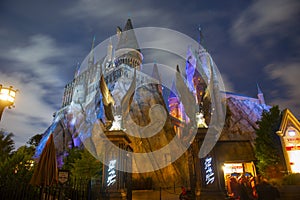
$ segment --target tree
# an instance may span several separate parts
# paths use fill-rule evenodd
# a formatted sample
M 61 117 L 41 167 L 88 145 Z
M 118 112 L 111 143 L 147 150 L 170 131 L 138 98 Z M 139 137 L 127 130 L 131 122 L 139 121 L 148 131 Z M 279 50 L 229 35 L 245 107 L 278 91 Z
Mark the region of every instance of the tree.
M 81 156 L 83 152 L 83 150 L 77 147 L 72 147 L 74 148 L 68 149 L 67 155 L 64 159 L 63 161 L 64 163 L 62 167 L 62 169 L 66 170 L 70 170 L 70 171 L 74 168 L 73 166 L 76 160 L 82 159 L 81 158 Z
M 15 144 L 12 138 L 14 136 L 13 133 L 9 133 L 1 129 L 0 132 L 0 162 L 4 162 L 12 153 L 12 152 L 14 149 L 14 144 Z
M 269 178 L 274 178 L 279 176 L 278 172 L 283 168 L 281 159 L 282 157 L 282 150 L 279 136 L 276 133 L 279 129 L 282 114 L 278 106 L 273 106 L 269 112 L 264 111 L 261 120 L 257 122 L 259 127 L 256 131 L 257 138 L 255 140 L 255 155 L 258 161 L 257 166 L 261 174 Z
M 102 177 L 101 176 L 102 170 L 102 163 L 90 154 L 88 150 L 86 149 L 85 149 L 81 152 L 81 156 L 79 159 L 75 159 L 74 163 L 72 164 L 73 166 L 72 170 L 71 168 L 71 173 L 73 177 L 78 178 L 85 178 L 89 179 L 93 177 L 98 178 Z
M 22 146 L 3 162 L 0 162 L 0 187 L 4 186 L 8 188 L 17 184 L 19 185 L 24 184 L 28 184 L 32 175 L 33 172 L 34 162 L 32 159 L 32 157 L 34 153 L 34 149 L 31 147 Z
M 33 136 L 28 140 L 30 141 L 27 141 L 27 145 L 28 144 L 32 146 L 37 147 L 39 144 L 43 136 L 43 134 L 37 134 Z
M 35 162 L 32 158 L 35 149 L 33 146 L 27 147 L 29 146 L 22 146 L 15 151 L 13 151 L 14 147 L 14 141 L 12 140 L 13 134 L 6 132 L 2 130 L 0 132 L 0 189 L 2 194 L 6 194 L 10 195 L 11 192 L 16 192 L 15 189 L 21 190 L 27 186 L 32 176 Z

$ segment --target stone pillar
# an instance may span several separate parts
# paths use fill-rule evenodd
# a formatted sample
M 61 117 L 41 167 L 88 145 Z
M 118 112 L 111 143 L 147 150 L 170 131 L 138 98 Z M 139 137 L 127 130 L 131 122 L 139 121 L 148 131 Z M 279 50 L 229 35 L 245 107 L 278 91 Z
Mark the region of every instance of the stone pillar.
M 200 172 L 200 178 L 196 180 L 200 182 L 197 184 L 201 186 L 200 199 L 209 199 L 214 200 L 225 199 L 224 188 L 223 189 L 220 183 L 222 179 L 222 173 L 219 161 L 217 155 L 216 149 L 215 147 L 203 158 L 199 158 L 198 155 L 200 148 L 201 147 L 207 132 L 207 129 L 202 128 L 200 129 L 199 127 L 197 134 L 195 142 L 197 143 L 197 158 L 199 162 L 197 163 L 197 167 L 196 171 Z
M 103 175 L 102 186 L 105 190 L 108 195 L 110 200 L 119 200 L 123 199 L 130 200 L 132 199 L 131 178 L 131 173 L 130 173 L 132 165 L 132 160 L 129 154 L 120 150 L 124 150 L 132 153 L 132 149 L 129 145 L 131 141 L 128 137 L 123 131 L 119 130 L 115 130 L 113 131 L 106 131 L 105 134 L 106 136 L 112 143 L 118 147 L 114 149 L 106 149 L 105 156 L 105 160 L 108 165 L 103 165 Z
M 194 193 L 196 197 L 199 197 L 200 195 L 202 185 L 202 181 L 201 164 L 201 160 L 198 155 L 201 146 L 202 140 L 207 132 L 207 128 L 199 128 L 197 132 L 197 134 L 194 139 L 193 142 L 189 148 L 188 153 L 189 151 L 189 163 L 190 183 L 192 192 Z
M 192 144 L 189 149 L 189 163 L 190 183 L 192 192 L 194 193 L 197 199 L 209 199 L 213 200 L 224 199 L 225 197 L 224 193 L 224 189 L 222 188 L 220 183 L 221 175 L 220 169 L 219 162 L 216 155 L 215 149 L 214 147 L 205 158 L 198 158 L 199 151 L 207 132 L 207 128 L 199 128 Z

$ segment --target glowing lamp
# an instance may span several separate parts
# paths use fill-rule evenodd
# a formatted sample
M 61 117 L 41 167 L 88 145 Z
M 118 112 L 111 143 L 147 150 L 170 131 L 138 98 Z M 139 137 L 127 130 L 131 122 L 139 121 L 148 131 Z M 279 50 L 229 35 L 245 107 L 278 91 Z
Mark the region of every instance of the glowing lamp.
M 288 133 L 289 136 L 292 137 L 296 136 L 296 134 L 295 130 L 289 130 Z
M 2 114 L 4 110 L 5 107 L 8 107 L 10 110 L 13 106 L 14 107 L 15 98 L 17 90 L 13 89 L 13 87 L 11 86 L 7 87 L 3 87 L 0 83 L 0 119 L 1 121 Z

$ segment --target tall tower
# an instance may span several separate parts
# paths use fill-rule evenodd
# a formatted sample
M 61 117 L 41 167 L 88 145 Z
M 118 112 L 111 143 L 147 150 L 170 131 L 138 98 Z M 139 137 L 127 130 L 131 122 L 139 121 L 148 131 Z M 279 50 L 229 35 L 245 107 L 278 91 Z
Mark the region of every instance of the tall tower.
M 257 83 L 257 88 L 258 92 L 257 96 L 259 100 L 260 105 L 261 104 L 265 104 L 265 101 L 263 93 L 260 88 L 258 84 Z
M 132 23 L 130 19 L 128 19 L 123 31 L 119 28 L 118 29 L 119 40 L 115 53 L 115 58 L 116 56 L 115 63 L 116 67 L 117 67 L 122 64 L 125 64 L 132 67 L 138 69 L 136 70 L 140 70 L 141 64 L 143 59 L 143 55 L 140 51 L 139 47 L 133 28 Z
M 107 62 L 111 62 L 113 60 L 114 56 L 114 52 L 111 37 L 109 40 L 109 43 L 107 47 L 107 58 L 106 56 Z
M 153 68 L 152 75 L 153 79 L 154 77 L 160 84 L 158 85 L 158 89 L 161 94 L 163 94 L 163 88 L 161 84 L 161 79 L 158 69 L 158 67 L 155 61 Z
M 114 61 L 114 49 L 111 38 L 110 37 L 109 42 L 107 48 L 107 54 L 105 58 L 103 63 L 105 71 L 107 72 L 113 70 L 114 66 L 115 68 Z
M 206 49 L 203 46 L 203 35 L 202 30 L 203 29 L 199 28 L 199 42 L 198 57 L 199 61 L 198 61 L 201 66 L 202 67 L 196 68 L 200 70 L 199 72 L 202 77 L 205 81 L 207 83 L 209 82 L 210 74 L 210 56 Z M 197 73 L 197 72 L 198 71 L 194 72 Z
M 95 35 L 93 38 L 92 45 L 89 57 L 88 62 L 88 67 L 92 67 L 90 66 L 94 65 L 94 49 Z

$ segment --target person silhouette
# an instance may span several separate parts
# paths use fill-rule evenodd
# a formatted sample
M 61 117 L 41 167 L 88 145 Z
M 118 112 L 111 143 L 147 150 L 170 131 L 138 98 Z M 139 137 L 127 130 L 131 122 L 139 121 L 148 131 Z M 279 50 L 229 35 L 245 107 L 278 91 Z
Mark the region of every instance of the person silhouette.
M 278 189 L 270 184 L 267 179 L 261 178 L 260 184 L 259 182 L 256 187 L 256 188 L 258 199 L 259 200 L 273 200 L 280 199 L 280 193 Z

